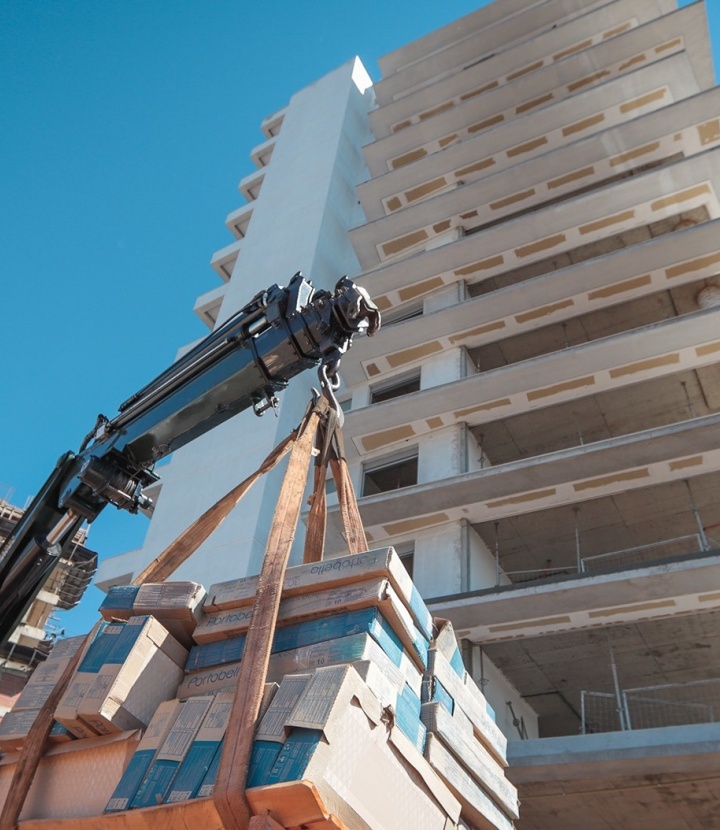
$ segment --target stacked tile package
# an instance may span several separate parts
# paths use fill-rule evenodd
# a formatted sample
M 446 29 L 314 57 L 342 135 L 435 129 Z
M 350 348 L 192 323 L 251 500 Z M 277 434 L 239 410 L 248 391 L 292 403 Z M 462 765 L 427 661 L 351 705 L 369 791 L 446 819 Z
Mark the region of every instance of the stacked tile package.
M 10 712 L 5 715 L 0 723 L 0 752 L 13 752 L 22 748 L 26 736 L 40 709 L 48 697 L 71 659 L 84 640 L 84 635 L 59 641 L 52 650 L 47 660 L 37 666 Z M 60 724 L 55 722 L 50 734 L 49 742 L 53 744 L 72 740 L 73 736 Z
M 387 548 L 290 568 L 286 574 L 260 718 L 254 740 L 246 796 L 255 814 L 269 813 L 283 826 L 321 824 L 330 813 L 352 830 L 392 830 L 402 825 L 431 830 L 510 828 L 517 815 L 517 793 L 504 774 L 506 745 L 482 694 L 465 671 L 450 622 L 433 620 L 394 549 Z M 108 794 L 105 811 L 109 813 L 212 796 L 258 584 L 257 576 L 212 585 L 207 593 L 193 582 L 111 589 L 101 608 L 103 619 L 57 711 L 55 718 L 77 737 L 143 730 L 123 774 Z

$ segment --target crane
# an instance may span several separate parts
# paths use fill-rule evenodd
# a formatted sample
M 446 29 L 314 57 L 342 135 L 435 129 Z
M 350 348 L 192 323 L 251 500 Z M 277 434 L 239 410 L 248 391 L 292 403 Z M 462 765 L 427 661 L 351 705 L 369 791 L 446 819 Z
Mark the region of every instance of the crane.
M 365 290 L 346 277 L 340 278 L 333 292 L 318 290 L 298 271 L 285 287 L 276 284 L 261 293 L 122 405 L 112 420 L 101 414 L 77 451 L 65 453 L 0 548 L 0 648 L 5 644 L 83 522 L 91 523 L 108 504 L 133 513 L 153 507 L 143 490 L 159 479 L 152 469 L 160 459 L 250 406 L 259 415 L 277 404 L 276 393 L 285 388 L 295 375 L 319 365 L 322 383 L 331 391 L 339 386 L 338 365 L 356 333 L 374 334 L 380 326 L 380 313 Z

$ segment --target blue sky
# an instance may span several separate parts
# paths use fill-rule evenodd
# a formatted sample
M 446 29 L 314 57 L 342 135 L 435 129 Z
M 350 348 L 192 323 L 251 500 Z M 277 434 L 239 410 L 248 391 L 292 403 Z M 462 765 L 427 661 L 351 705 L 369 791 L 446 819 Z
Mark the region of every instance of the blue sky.
M 100 411 L 112 417 L 120 403 L 172 362 L 177 347 L 208 333 L 191 311 L 196 297 L 220 284 L 209 264 L 212 253 L 233 241 L 224 224 L 225 215 L 243 203 L 236 182 L 254 169 L 248 153 L 264 139 L 259 126 L 264 117 L 285 105 L 293 93 L 358 54 L 374 80 L 380 79 L 376 58 L 485 4 L 466 0 L 367 0 L 363 3 L 224 0 L 177 0 L 80 2 L 76 0 L 6 0 L 0 6 L 0 183 L 0 263 L 4 311 L 0 325 L 0 495 L 22 506 L 44 481 L 62 452 L 76 449 Z M 91 528 L 88 544 L 106 557 L 141 545 L 146 521 L 108 508 Z M 95 620 L 100 593 L 91 589 L 80 612 L 63 615 L 69 633 L 82 633 Z M 709 0 L 712 41 L 720 42 L 719 0 Z

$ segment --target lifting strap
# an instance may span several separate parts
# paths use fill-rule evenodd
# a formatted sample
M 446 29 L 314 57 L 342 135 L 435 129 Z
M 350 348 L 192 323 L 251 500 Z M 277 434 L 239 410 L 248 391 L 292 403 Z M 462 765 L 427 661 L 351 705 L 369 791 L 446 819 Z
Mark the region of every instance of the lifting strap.
M 300 513 L 315 436 L 320 418 L 327 413 L 328 405 L 326 398 L 320 398 L 301 428 L 288 462 L 267 544 L 238 676 L 235 697 L 224 741 L 222 754 L 213 795 L 216 808 L 226 830 L 246 830 L 252 815 L 245 797 L 245 790 L 255 729 L 263 694 L 286 568 Z
M 311 509 L 309 513 L 305 539 L 303 562 L 308 563 L 322 560 L 325 548 L 327 517 L 327 507 L 326 488 L 328 464 L 330 467 L 338 496 L 343 533 L 350 554 L 362 552 L 368 550 L 368 545 L 358 508 L 354 489 L 348 471 L 340 420 L 337 411 L 331 407 L 327 418 L 319 423 L 314 474 L 313 492 L 310 498 Z
M 299 426 L 270 453 L 257 470 L 206 511 L 133 580 L 133 585 L 164 581 L 210 536 L 259 477 L 273 468 L 290 451 L 289 459 L 269 536 L 241 664 L 233 707 L 228 727 L 213 797 L 213 802 L 226 830 L 248 830 L 252 816 L 244 794 L 255 729 L 265 684 L 285 573 L 299 518 L 311 457 L 315 455 L 314 489 L 309 517 L 304 561 L 322 560 L 326 527 L 326 507 L 325 486 L 329 463 L 337 489 L 345 538 L 351 553 L 367 551 L 367 544 L 347 466 L 337 412 L 327 398 L 320 396 L 312 403 Z M 70 662 L 33 723 L 19 757 L 0 821 L 0 830 L 17 830 L 17 823 L 42 755 L 53 721 L 54 711 L 94 636 L 93 628 Z

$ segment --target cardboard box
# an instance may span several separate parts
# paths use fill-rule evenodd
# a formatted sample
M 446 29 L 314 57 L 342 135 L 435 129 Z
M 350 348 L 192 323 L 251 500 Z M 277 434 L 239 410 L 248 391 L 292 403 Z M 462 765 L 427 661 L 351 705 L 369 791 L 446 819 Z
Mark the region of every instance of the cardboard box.
M 35 718 L 57 683 L 75 653 L 85 640 L 84 635 L 59 641 L 54 647 L 47 659 L 38 665 L 31 675 L 12 709 L 13 717 L 6 715 L 0 728 L 0 748 L 4 751 L 13 751 L 20 748 Z M 61 724 L 56 724 L 48 739 L 53 743 L 67 741 L 73 738 Z M 19 712 L 33 712 L 21 716 Z
M 125 626 L 124 622 L 111 623 L 107 622 L 100 622 L 96 626 L 75 673 L 69 683 L 57 706 L 54 717 L 60 723 L 74 736 L 80 738 L 94 737 L 98 733 L 78 716 L 78 708 L 85 693 L 90 687 L 110 654 Z
M 258 725 L 255 735 L 256 740 L 276 742 L 282 744 L 287 739 L 290 728 L 287 723 L 313 676 L 312 673 L 298 673 L 284 677 L 270 705 Z
M 383 720 L 382 706 L 351 666 L 317 669 L 287 723 L 292 730 L 272 768 L 265 771 L 264 778 L 277 783 L 246 789 L 246 796 L 255 814 L 261 815 L 271 809 L 274 818 L 284 826 L 297 826 L 318 821 L 317 798 L 321 798 L 326 810 L 350 826 L 378 830 L 393 830 L 407 826 L 411 808 L 413 830 L 445 830 L 448 821 L 457 822 L 460 812 L 459 803 L 408 740 Z M 307 799 L 309 787 L 315 796 Z
M 105 812 L 113 812 L 126 810 L 136 794 L 150 767 L 182 708 L 183 702 L 176 700 L 170 700 L 160 704 L 152 718 L 140 742 L 105 808 Z
M 408 652 L 415 655 L 419 666 L 426 667 L 429 642 L 415 626 L 412 616 L 387 578 L 375 577 L 369 580 L 289 597 L 281 600 L 277 622 L 278 626 L 306 621 L 372 607 L 378 608 L 402 642 Z M 195 631 L 194 638 L 198 645 L 234 637 L 247 632 L 252 618 L 252 605 L 206 614 Z
M 100 735 L 146 727 L 157 707 L 163 701 L 174 698 L 183 674 L 182 667 L 188 653 L 157 620 L 150 616 L 130 618 L 126 623 L 111 652 L 78 703 L 77 708 L 78 717 Z
M 343 703 L 347 707 L 354 698 L 375 727 L 382 722 L 383 714 L 382 706 L 350 666 L 339 666 L 316 670 L 314 674 L 301 676 L 297 687 L 299 691 L 290 707 L 281 707 L 278 713 L 273 713 L 274 705 L 268 710 L 266 717 L 270 716 L 273 729 L 258 735 L 259 739 L 272 739 L 281 744 L 280 751 L 271 768 L 253 770 L 255 777 L 265 785 L 302 778 L 308 763 L 314 752 L 335 738 L 342 723 L 342 713 L 331 714 Z M 280 718 L 272 718 L 273 714 L 280 714 Z
M 479 690 L 472 691 L 454 671 L 442 653 L 430 648 L 428 673 L 426 677 L 428 683 L 425 688 L 424 700 L 433 700 L 435 690 L 439 681 L 445 695 L 450 696 L 452 702 L 449 706 L 443 701 L 449 710 L 453 713 L 458 706 L 472 723 L 477 737 L 499 762 L 503 766 L 507 766 L 506 752 L 507 748 L 507 740 L 488 713 L 484 698 Z M 433 691 L 428 699 L 427 688 Z
M 481 787 L 503 811 L 513 818 L 518 819 L 518 798 L 517 789 L 505 776 L 503 768 L 475 737 L 471 722 L 463 718 L 454 718 L 441 703 L 423 704 L 422 719 L 429 733 L 439 739 L 445 747 L 475 779 Z
M 13 706 L 13 712 L 25 709 L 39 709 L 47 699 L 72 658 L 68 656 L 46 661 L 37 667 L 27 682 L 18 698 Z
M 162 803 L 168 793 L 182 762 L 187 754 L 210 707 L 216 698 L 211 695 L 192 698 L 185 702 L 163 742 L 142 783 L 130 804 L 132 809 L 157 805 Z
M 235 695 L 234 690 L 227 690 L 218 693 L 208 711 L 192 743 L 175 776 L 170 789 L 165 799 L 167 803 L 186 801 L 195 797 L 206 775 L 216 753 L 224 737 L 229 720 Z
M 271 651 L 276 653 L 341 638 L 352 634 L 365 632 L 371 634 L 395 665 L 399 666 L 410 656 L 421 671 L 425 668 L 418 654 L 406 651 L 400 638 L 378 609 L 373 607 L 308 621 L 290 624 L 276 630 Z M 245 635 L 233 639 L 198 645 L 191 649 L 186 668 L 188 672 L 241 660 L 245 644 Z
M 282 594 L 283 598 L 363 581 L 373 577 L 387 577 L 408 607 L 418 628 L 429 641 L 433 635 L 433 619 L 422 598 L 415 587 L 399 556 L 392 547 L 334 558 L 319 562 L 295 566 L 287 569 Z M 205 605 L 206 612 L 216 612 L 230 608 L 236 608 L 252 604 L 258 587 L 258 576 L 252 576 L 211 585 Z
M 437 618 L 435 620 L 435 636 L 432 642 L 432 647 L 436 649 L 442 653 L 458 676 L 464 678 L 466 672 L 462 656 L 452 623 L 448 620 Z
M 98 610 L 104 620 L 109 621 L 122 620 L 126 620 L 133 616 L 133 606 L 140 586 L 134 585 L 119 585 L 111 587 L 100 605 Z
M 55 642 L 48 657 L 48 661 L 63 657 L 69 657 L 73 656 L 86 640 L 86 635 L 80 635 L 61 639 Z
M 461 678 L 472 694 L 483 702 L 491 719 L 495 720 L 495 712 L 486 700 L 471 675 L 466 671 L 461 653 L 451 621 L 435 618 L 437 632 L 432 644 L 433 648 L 441 652 L 457 675 Z
M 141 586 L 115 586 L 109 590 L 99 609 L 103 618 L 107 620 L 121 619 L 126 620 L 133 616 L 152 615 L 185 647 L 190 648 L 194 631 L 202 616 L 202 609 L 207 593 L 202 585 L 188 581 L 177 582 L 147 583 Z
M 193 642 L 193 634 L 202 616 L 203 606 L 207 593 L 203 586 L 194 582 L 182 582 L 148 583 L 140 587 L 133 609 L 136 614 L 150 614 L 156 617 L 184 647 L 189 648 Z
M 504 810 L 500 809 L 477 782 L 476 778 L 469 773 L 437 737 L 432 733 L 428 733 L 425 752 L 425 757 L 462 804 L 462 814 L 480 830 L 513 830 L 514 824 Z
M 370 634 L 359 633 L 290 650 L 271 655 L 267 677 L 268 681 L 280 682 L 285 675 L 326 666 L 351 663 L 358 660 L 369 660 L 390 667 L 388 674 L 400 688 L 402 682 L 406 683 L 419 698 L 421 691 L 422 676 L 412 660 L 407 655 L 403 655 L 399 665 L 395 665 Z M 241 663 L 235 662 L 218 667 L 214 667 L 189 673 L 178 688 L 177 697 L 184 699 L 195 695 L 208 693 L 236 685 Z M 398 685 L 398 675 L 402 681 Z
M 206 773 L 196 794 L 196 798 L 208 798 L 213 795 L 215 784 L 220 763 L 224 744 L 224 737 L 216 750 Z M 279 689 L 278 683 L 266 683 L 258 717 L 258 721 L 261 721 Z M 252 759 L 251 757 L 250 774 L 252 773 Z
M 236 688 L 241 665 L 239 661 L 234 663 L 202 670 L 185 675 L 183 681 L 179 684 L 176 695 L 178 699 L 185 700 L 193 697 L 214 694 L 223 689 Z
M 0 722 L 0 751 L 12 753 L 21 749 L 24 744 L 27 735 L 39 712 L 39 708 L 12 710 L 5 714 Z
M 443 704 L 450 713 L 454 715 L 462 711 L 455 704 L 453 697 L 447 691 L 436 675 L 426 674 L 423 679 L 421 699 L 422 703 L 431 702 L 439 702 Z
M 267 711 L 259 723 L 253 744 L 247 782 L 247 786 L 254 786 L 264 783 L 267 772 L 275 763 L 291 730 L 287 723 L 312 677 L 312 673 L 301 673 L 284 677 L 272 702 Z
M 41 758 L 20 816 L 21 821 L 47 819 L 49 828 L 55 826 L 53 822 L 63 819 L 74 820 L 84 817 L 100 815 L 138 744 L 139 732 L 130 732 L 66 743 L 49 748 Z M 0 762 L 0 814 L 11 785 L 19 755 L 7 755 Z
M 426 728 L 421 721 L 421 698 L 403 681 L 398 686 L 389 669 L 396 669 L 386 659 L 382 661 L 357 661 L 351 664 L 366 684 L 379 700 L 382 706 L 391 712 L 399 729 L 410 739 L 420 752 L 423 752 Z

